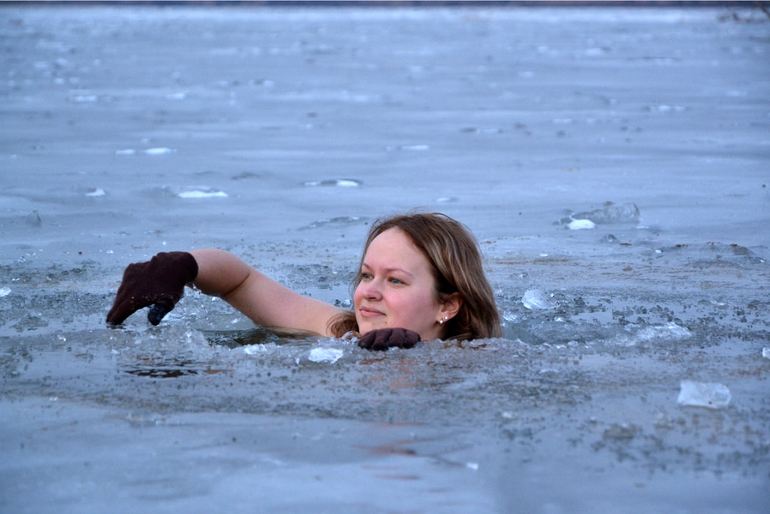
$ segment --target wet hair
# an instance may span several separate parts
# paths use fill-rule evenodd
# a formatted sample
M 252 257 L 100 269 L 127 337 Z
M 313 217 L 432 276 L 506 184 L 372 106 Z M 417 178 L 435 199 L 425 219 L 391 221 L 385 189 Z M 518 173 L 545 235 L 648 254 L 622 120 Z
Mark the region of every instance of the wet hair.
M 406 234 L 414 246 L 427 258 L 434 276 L 436 299 L 442 303 L 450 294 L 459 293 L 462 303 L 457 315 L 443 325 L 442 339 L 453 339 L 468 340 L 503 336 L 493 293 L 484 273 L 481 255 L 477 242 L 467 227 L 446 215 L 439 213 L 410 213 L 376 221 L 370 229 L 361 257 L 358 271 L 351 285 L 354 291 L 362 280 L 361 268 L 370 245 L 377 236 L 389 229 L 398 228 Z M 332 318 L 329 327 L 333 336 L 340 337 L 350 331 L 359 331 L 354 311 L 346 311 Z

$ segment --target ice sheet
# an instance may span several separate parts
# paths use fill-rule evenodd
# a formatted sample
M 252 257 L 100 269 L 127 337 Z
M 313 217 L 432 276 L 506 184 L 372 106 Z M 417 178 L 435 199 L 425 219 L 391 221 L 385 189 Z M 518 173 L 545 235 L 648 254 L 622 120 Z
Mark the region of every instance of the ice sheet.
M 770 404 L 768 400 L 770 157 L 770 21 L 759 8 L 397 8 L 45 7 L 0 7 L 0 120 L 0 511 L 5 512 L 497 512 L 768 512 Z M 479 238 L 504 324 L 504 339 L 468 343 L 430 342 L 380 355 L 361 350 L 351 341 L 277 334 L 256 327 L 221 301 L 190 292 L 159 327 L 150 327 L 143 312 L 113 330 L 103 324 L 125 265 L 162 251 L 206 247 L 227 248 L 299 292 L 349 307 L 349 285 L 368 226 L 378 217 L 414 209 L 442 211 L 467 224 Z M 718 384 L 730 390 L 730 403 L 716 410 L 677 403 L 681 383 Z

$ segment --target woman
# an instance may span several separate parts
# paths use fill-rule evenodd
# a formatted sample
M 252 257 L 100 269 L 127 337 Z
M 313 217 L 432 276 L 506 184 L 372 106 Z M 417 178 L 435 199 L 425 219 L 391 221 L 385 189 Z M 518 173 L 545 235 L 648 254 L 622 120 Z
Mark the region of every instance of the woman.
M 359 346 L 375 350 L 384 350 L 392 346 L 408 348 L 420 340 L 443 339 L 475 339 L 501 336 L 501 329 L 492 291 L 483 271 L 480 253 L 474 238 L 464 226 L 446 215 L 417 213 L 397 216 L 376 222 L 369 232 L 355 280 L 354 311 L 346 311 L 319 300 L 300 295 L 272 280 L 230 253 L 214 249 L 161 253 L 148 262 L 130 264 L 127 268 L 113 306 L 107 317 L 107 323 L 119 324 L 138 309 L 153 305 L 147 318 L 155 325 L 170 311 L 182 296 L 185 285 L 191 283 L 206 294 L 219 296 L 259 325 L 300 330 L 325 336 L 340 337 L 349 332 L 360 334 Z

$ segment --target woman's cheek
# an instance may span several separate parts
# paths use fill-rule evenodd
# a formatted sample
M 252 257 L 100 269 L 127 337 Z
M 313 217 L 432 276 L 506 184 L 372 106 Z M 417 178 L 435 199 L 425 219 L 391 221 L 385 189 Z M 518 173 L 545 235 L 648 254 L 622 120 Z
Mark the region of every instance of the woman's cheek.
M 362 299 L 361 285 L 359 284 L 356 288 L 354 292 L 353 299 L 354 309 L 355 307 L 357 311 L 357 307 L 360 305 L 361 297 Z

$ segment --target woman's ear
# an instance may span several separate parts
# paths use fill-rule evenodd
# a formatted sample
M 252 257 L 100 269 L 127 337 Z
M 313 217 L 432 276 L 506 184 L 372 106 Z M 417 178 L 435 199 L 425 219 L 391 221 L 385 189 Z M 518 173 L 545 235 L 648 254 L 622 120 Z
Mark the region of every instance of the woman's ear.
M 440 311 L 441 317 L 447 320 L 454 318 L 458 313 L 462 305 L 463 301 L 461 296 L 459 292 L 455 292 L 447 296 L 444 300 L 441 306 Z

